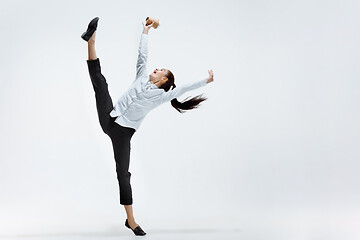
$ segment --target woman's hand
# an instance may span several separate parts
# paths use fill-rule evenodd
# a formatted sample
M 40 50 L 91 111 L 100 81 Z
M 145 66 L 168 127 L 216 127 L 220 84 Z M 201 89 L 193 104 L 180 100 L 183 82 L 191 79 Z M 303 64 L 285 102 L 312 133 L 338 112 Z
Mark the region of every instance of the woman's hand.
M 212 70 L 208 70 L 209 74 L 209 76 L 210 77 L 206 78 L 206 83 L 209 83 L 214 81 L 213 77 L 214 77 L 213 71 Z
M 143 23 L 143 33 L 148 34 L 149 29 L 153 26 L 154 22 L 153 22 L 149 25 L 146 26 L 146 24 L 143 20 L 142 25 Z

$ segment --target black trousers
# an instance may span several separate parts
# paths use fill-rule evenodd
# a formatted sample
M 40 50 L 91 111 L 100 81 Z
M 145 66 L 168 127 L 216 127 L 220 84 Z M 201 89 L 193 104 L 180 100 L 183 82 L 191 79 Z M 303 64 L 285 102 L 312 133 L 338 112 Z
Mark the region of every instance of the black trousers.
M 109 136 L 112 142 L 113 149 L 116 166 L 117 177 L 119 185 L 120 200 L 120 204 L 125 205 L 130 205 L 133 203 L 132 194 L 132 190 L 130 182 L 131 173 L 129 171 L 130 153 L 131 147 L 130 145 L 131 139 L 136 130 L 132 128 L 119 125 L 119 124 L 113 121 L 117 118 L 111 118 L 110 113 L 113 109 L 113 103 L 108 90 L 108 85 L 105 78 L 102 74 L 99 58 L 95 60 L 87 60 L 88 68 L 94 91 L 95 91 L 96 105 L 99 121 L 103 132 Z

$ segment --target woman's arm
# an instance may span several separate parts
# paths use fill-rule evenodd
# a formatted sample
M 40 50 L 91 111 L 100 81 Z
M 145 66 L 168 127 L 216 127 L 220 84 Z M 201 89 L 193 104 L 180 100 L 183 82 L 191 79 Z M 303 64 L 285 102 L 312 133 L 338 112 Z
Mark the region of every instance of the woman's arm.
M 143 23 L 143 31 L 141 35 L 139 47 L 138 51 L 138 55 L 136 67 L 136 78 L 137 80 L 140 75 L 146 74 L 146 68 L 148 53 L 148 32 L 150 28 L 151 26 L 152 28 L 153 23 L 147 26 L 146 26 L 144 22 Z
M 148 53 L 148 35 L 143 33 L 141 35 L 139 47 L 138 51 L 138 55 L 136 67 L 136 78 L 137 80 L 140 75 L 146 74 L 146 68 Z
M 178 86 L 173 89 L 163 93 L 161 97 L 162 98 L 162 102 L 166 102 L 178 97 L 179 97 L 186 92 L 192 90 L 199 88 L 206 85 L 207 83 L 207 79 L 202 79 L 195 82 L 187 83 L 180 86 Z
M 209 77 L 199 80 L 195 82 L 185 84 L 163 93 L 161 97 L 163 102 L 169 101 L 180 96 L 186 92 L 192 90 L 199 88 L 206 85 L 207 84 L 214 81 L 214 77 L 213 70 L 208 70 L 209 74 Z

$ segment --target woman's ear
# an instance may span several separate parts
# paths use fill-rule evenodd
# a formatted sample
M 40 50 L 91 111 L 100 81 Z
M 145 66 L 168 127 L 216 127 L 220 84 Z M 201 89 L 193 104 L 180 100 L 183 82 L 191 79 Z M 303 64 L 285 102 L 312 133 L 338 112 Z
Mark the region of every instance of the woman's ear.
M 167 82 L 168 80 L 168 78 L 167 77 L 163 77 L 161 78 L 162 84 L 163 84 Z

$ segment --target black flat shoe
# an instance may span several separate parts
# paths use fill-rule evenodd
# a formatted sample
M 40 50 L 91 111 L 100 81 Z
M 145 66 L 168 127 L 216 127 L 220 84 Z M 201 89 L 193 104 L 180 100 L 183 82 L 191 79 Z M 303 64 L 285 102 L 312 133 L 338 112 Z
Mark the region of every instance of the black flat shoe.
M 139 225 L 133 230 L 128 223 L 128 221 L 126 218 L 125 225 L 125 226 L 129 228 L 133 231 L 135 235 L 138 235 L 142 236 L 147 234 L 141 229 L 141 227 Z
M 96 18 L 92 19 L 88 25 L 88 27 L 86 31 L 81 35 L 81 39 L 82 38 L 86 41 L 88 41 L 91 37 L 97 28 L 97 24 L 98 24 L 99 17 L 94 17 Z

